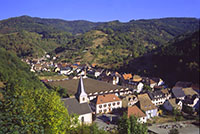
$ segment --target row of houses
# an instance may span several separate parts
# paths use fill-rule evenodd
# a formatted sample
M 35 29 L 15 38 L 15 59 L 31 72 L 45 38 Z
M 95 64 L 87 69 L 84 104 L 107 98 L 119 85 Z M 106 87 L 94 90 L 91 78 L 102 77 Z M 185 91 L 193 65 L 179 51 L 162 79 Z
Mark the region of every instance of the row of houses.
M 159 90 L 138 94 L 137 95 L 131 94 L 125 94 L 121 95 L 114 92 L 110 92 L 106 94 L 99 94 L 95 97 L 97 98 L 89 99 L 89 96 L 85 91 L 82 77 L 80 77 L 78 88 L 77 92 L 74 97 L 68 98 L 63 99 L 64 103 L 66 107 L 69 111 L 69 113 L 75 113 L 79 115 L 80 115 L 79 118 L 80 122 L 85 123 L 92 123 L 92 116 L 95 115 L 107 113 L 120 112 L 126 112 L 129 118 L 132 114 L 133 115 L 137 117 L 139 122 L 144 123 L 149 119 L 151 119 L 151 118 L 159 115 L 159 106 L 163 106 L 166 110 L 171 111 L 175 108 L 180 110 L 182 109 L 182 105 L 184 104 L 191 107 L 196 106 L 199 101 L 199 94 L 191 87 L 185 87 L 175 86 L 171 89 L 166 89 L 166 88 Z M 124 102 L 126 102 L 127 103 L 125 107 L 124 106 Z

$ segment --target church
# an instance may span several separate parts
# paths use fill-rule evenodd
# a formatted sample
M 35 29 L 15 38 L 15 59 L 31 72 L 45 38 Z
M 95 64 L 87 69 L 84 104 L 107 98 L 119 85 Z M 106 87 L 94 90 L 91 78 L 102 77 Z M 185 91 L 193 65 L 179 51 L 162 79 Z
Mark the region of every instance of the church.
M 80 123 L 85 124 L 91 124 L 92 122 L 92 111 L 89 105 L 89 100 L 87 95 L 85 91 L 82 77 L 80 77 L 79 83 L 78 87 L 77 92 L 74 97 L 66 98 L 62 99 L 63 103 L 64 101 L 64 105 L 68 110 L 68 112 L 71 116 L 71 114 L 75 114 L 79 116 L 79 118 L 78 118 L 80 122 Z

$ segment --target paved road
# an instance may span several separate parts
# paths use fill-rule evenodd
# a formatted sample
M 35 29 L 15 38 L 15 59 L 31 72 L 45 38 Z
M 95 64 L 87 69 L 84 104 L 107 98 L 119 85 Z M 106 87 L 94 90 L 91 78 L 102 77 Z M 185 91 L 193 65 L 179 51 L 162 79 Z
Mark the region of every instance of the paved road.
M 192 124 L 189 124 L 185 122 L 172 122 L 172 123 L 156 124 L 151 125 L 153 126 L 148 127 L 148 129 L 154 132 L 161 134 L 168 134 L 171 128 L 172 130 L 172 127 L 177 128 L 180 134 L 199 134 L 199 127 L 196 126 Z
M 100 129 L 109 130 L 111 130 L 117 127 L 118 126 L 114 124 L 113 125 L 114 121 L 112 122 L 110 121 L 110 117 L 113 116 L 115 117 L 111 118 L 114 120 L 116 116 L 114 115 L 108 114 L 104 114 L 106 115 L 99 115 L 97 116 L 95 121 L 94 121 Z

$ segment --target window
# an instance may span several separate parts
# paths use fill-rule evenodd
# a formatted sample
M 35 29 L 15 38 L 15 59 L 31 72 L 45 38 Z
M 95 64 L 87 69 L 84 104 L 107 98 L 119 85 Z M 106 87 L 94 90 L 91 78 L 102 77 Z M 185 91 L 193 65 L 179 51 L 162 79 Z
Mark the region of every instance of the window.
M 106 105 L 108 104 L 104 104 L 104 107 L 108 106 Z
M 85 101 L 85 100 L 84 96 L 82 100 Z
M 115 103 L 113 103 L 113 106 L 115 106 Z
M 102 110 L 99 110 L 99 113 L 102 113 Z
M 102 105 L 99 105 L 99 108 L 102 108 Z
M 121 102 L 117 102 L 117 105 L 121 104 L 119 103 Z
M 106 113 L 107 109 L 104 109 L 104 113 Z
M 111 105 L 112 104 L 108 104 L 109 108 Z
M 81 117 L 81 121 L 83 124 L 84 120 L 84 117 Z

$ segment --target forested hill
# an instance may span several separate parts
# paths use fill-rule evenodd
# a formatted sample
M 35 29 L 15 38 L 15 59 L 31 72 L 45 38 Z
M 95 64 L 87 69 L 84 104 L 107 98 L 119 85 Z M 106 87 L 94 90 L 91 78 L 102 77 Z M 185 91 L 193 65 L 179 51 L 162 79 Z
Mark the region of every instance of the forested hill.
M 25 16 L 21 16 L 0 21 L 0 46 L 8 50 L 16 53 L 20 57 L 39 57 L 43 55 L 45 51 L 51 53 L 51 54 L 60 56 L 60 61 L 74 62 L 79 61 L 85 63 L 95 63 L 100 66 L 114 69 L 118 69 L 125 63 L 127 63 L 131 60 L 142 56 L 153 51 L 154 50 L 165 45 L 169 41 L 179 35 L 196 31 L 199 27 L 199 19 L 193 18 L 164 18 L 160 19 L 138 20 L 132 20 L 126 23 L 122 23 L 118 21 L 96 23 L 87 21 L 68 21 L 56 19 L 47 19 Z
M 6 50 L 0 47 L 0 82 L 5 83 L 3 84 L 7 86 L 7 88 L 14 90 L 15 87 L 20 87 L 24 89 L 32 89 L 42 87 L 44 87 L 42 83 L 40 81 L 34 74 L 30 72 L 30 68 L 27 64 L 22 62 L 16 55 L 9 52 L 6 52 Z
M 41 33 L 48 32 L 46 33 L 59 32 L 69 32 L 73 34 L 82 33 L 86 32 L 97 26 L 102 23 L 95 23 L 87 21 L 82 20 L 72 21 L 67 21 L 59 19 L 44 19 L 36 17 L 25 16 L 21 16 L 19 17 L 15 17 L 0 21 L 0 33 L 5 33 L 18 32 L 22 30 L 25 30 L 31 32 Z
M 193 33 L 181 35 L 172 40 L 165 46 L 157 49 L 152 53 L 132 60 L 127 64 L 121 67 L 122 72 L 123 71 L 127 70 L 125 71 L 135 72 L 140 74 L 153 76 L 160 77 L 164 79 L 170 84 L 174 85 L 176 81 L 180 80 L 185 81 L 191 81 L 195 83 L 199 83 L 199 75 L 200 71 L 199 66 L 199 44 L 200 46 L 199 37 L 199 30 Z

